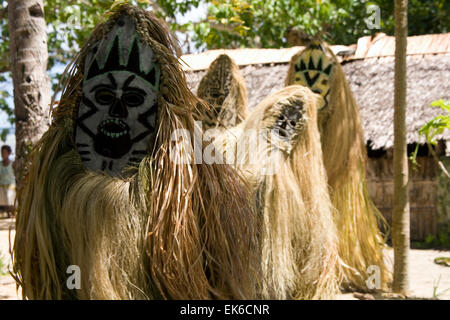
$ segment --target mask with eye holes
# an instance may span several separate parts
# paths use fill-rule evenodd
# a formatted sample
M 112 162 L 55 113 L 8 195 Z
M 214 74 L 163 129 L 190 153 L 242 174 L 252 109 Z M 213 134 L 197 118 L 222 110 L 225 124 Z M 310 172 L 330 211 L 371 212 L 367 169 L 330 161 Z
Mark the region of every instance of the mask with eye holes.
M 277 135 L 281 140 L 291 143 L 291 142 L 296 134 L 297 123 L 304 121 L 303 114 L 303 102 L 299 100 L 291 101 L 283 104 L 282 109 L 273 126 L 272 129 Z M 301 126 L 301 124 L 298 125 Z
M 103 171 L 113 176 L 122 177 L 124 168 L 140 161 L 148 153 L 148 149 L 155 132 L 157 112 L 157 98 L 159 83 L 160 71 L 151 48 L 140 41 L 136 32 L 133 20 L 129 17 L 123 16 L 116 23 L 104 39 L 95 44 L 86 58 L 84 77 L 82 87 L 82 96 L 77 115 L 75 135 L 76 146 L 85 167 L 91 171 Z

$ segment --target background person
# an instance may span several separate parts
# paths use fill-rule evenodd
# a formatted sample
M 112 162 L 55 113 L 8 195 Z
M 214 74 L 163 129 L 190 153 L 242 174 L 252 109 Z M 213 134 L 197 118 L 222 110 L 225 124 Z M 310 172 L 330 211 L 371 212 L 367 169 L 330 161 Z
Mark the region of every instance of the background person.
M 0 166 L 0 207 L 8 213 L 8 219 L 13 215 L 14 208 L 15 190 L 14 162 L 9 159 L 12 152 L 10 145 L 3 145 L 1 148 L 1 154 L 2 160 Z

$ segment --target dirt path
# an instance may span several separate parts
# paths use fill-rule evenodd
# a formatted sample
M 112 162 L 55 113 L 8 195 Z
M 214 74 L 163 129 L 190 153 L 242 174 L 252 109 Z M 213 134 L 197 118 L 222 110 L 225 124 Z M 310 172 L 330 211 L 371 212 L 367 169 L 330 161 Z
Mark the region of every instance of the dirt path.
M 450 257 L 450 251 L 424 250 L 411 250 L 410 263 L 410 287 L 413 296 L 424 298 L 432 298 L 435 294 L 439 299 L 450 300 L 450 267 L 439 265 L 433 262 L 435 258 L 444 256 L 446 257 Z M 393 255 L 393 250 L 389 250 L 392 257 Z
M 0 255 L 2 262 L 6 265 L 4 269 L 0 271 L 0 300 L 20 299 L 22 293 L 16 291 L 16 285 L 14 279 L 8 274 L 5 275 L 1 272 L 6 272 L 10 266 L 11 260 L 9 252 L 9 234 L 11 228 L 11 241 L 12 243 L 15 235 L 14 228 L 14 219 L 7 219 L 3 216 L 0 216 Z
M 417 250 L 415 249 L 410 251 L 410 276 L 411 296 L 418 298 L 425 298 L 429 299 L 438 297 L 439 299 L 450 300 L 450 267 L 434 264 L 434 258 L 443 256 L 450 257 L 450 251 L 424 250 Z M 0 215 L 0 255 L 6 263 L 10 264 L 9 245 L 9 229 L 14 227 L 14 220 L 5 218 Z M 8 275 L 4 275 L 0 277 L 0 300 L 9 299 L 20 299 L 21 295 L 20 290 L 17 294 L 14 280 Z M 343 300 L 352 299 L 356 299 L 352 293 L 339 295 L 338 299 Z M 390 249 L 385 251 L 388 262 L 393 260 L 393 250 Z M 11 235 L 13 240 L 15 230 L 11 230 Z

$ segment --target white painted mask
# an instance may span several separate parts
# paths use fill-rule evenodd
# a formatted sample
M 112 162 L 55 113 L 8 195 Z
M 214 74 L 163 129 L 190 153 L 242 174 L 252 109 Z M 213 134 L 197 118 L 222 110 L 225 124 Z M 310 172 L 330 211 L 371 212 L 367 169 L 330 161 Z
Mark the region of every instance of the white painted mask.
M 140 41 L 137 35 L 133 20 L 127 16 L 121 16 L 105 39 L 96 44 L 87 58 L 82 87 L 82 97 L 77 114 L 75 137 L 76 146 L 86 169 L 92 171 L 102 171 L 114 176 L 123 177 L 123 169 L 132 164 L 140 162 L 145 155 L 149 153 L 149 144 L 156 130 L 157 100 L 160 72 L 152 49 Z

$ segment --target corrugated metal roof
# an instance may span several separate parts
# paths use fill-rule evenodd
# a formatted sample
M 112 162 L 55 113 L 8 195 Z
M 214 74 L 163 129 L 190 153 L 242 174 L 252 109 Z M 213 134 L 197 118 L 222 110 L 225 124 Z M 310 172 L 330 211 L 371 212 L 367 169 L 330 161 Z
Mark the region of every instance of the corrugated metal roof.
M 193 71 L 206 70 L 213 61 L 221 54 L 226 54 L 232 58 L 237 65 L 241 66 L 263 64 L 272 64 L 285 63 L 289 62 L 292 56 L 302 50 L 305 47 L 299 46 L 277 49 L 259 49 L 255 48 L 235 49 L 225 49 L 211 50 L 197 54 L 190 54 L 184 55 L 180 58 L 184 63 L 183 65 L 184 69 Z M 349 47 L 337 45 L 330 48 L 336 53 L 342 51 L 349 50 Z
M 201 53 L 184 55 L 180 58 L 186 63 L 183 66 L 186 71 L 189 70 L 193 71 L 206 70 L 212 62 L 221 54 L 227 54 L 240 66 L 264 64 L 280 64 L 288 63 L 293 55 L 297 53 L 305 47 L 297 46 L 296 47 L 276 49 L 227 49 L 211 50 Z M 372 38 L 370 36 L 360 38 L 356 46 L 355 54 L 345 57 L 345 60 L 385 57 L 395 55 L 395 38 L 381 33 Z M 407 55 L 413 55 L 440 54 L 450 53 L 450 32 L 443 34 L 434 34 L 408 37 Z M 351 51 L 355 46 L 345 46 L 338 45 L 330 47 L 334 53 L 345 51 Z
M 438 54 L 450 53 L 450 33 L 445 34 L 438 34 L 415 36 L 408 37 L 407 48 L 407 55 Z M 357 58 L 368 58 L 388 56 L 395 56 L 395 37 L 385 35 L 374 39 L 370 43 L 370 45 L 365 55 L 361 57 L 354 57 Z

